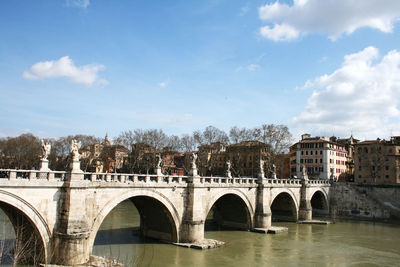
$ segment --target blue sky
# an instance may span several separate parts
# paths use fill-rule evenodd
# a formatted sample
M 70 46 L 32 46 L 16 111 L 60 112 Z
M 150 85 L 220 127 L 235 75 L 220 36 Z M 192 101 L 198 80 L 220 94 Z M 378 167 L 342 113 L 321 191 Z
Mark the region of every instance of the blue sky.
M 0 125 L 0 137 L 13 136 L 28 132 L 43 137 L 56 137 L 79 133 L 99 136 L 117 136 L 121 131 L 138 128 L 162 128 L 166 133 L 179 135 L 212 125 L 227 131 L 233 126 L 250 127 L 271 123 L 288 125 L 296 139 L 304 132 L 319 135 L 355 136 L 361 139 L 400 135 L 400 32 L 400 0 L 370 0 L 348 1 L 344 0 L 248 1 L 221 0 L 205 1 L 120 1 L 87 0 L 21 1 L 0 1 Z

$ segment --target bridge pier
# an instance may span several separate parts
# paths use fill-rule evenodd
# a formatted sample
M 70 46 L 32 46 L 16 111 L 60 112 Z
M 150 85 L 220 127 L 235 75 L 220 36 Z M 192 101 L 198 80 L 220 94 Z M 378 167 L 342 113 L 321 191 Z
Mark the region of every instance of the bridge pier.
M 69 180 L 65 182 L 61 190 L 57 216 L 58 218 L 55 228 L 52 241 L 53 249 L 52 262 L 57 264 L 66 265 L 74 265 L 83 264 L 89 261 L 91 251 L 89 241 L 90 231 L 86 215 L 86 206 L 81 204 L 85 197 L 87 185 L 83 179 L 83 173 L 69 173 Z
M 304 180 L 301 188 L 299 212 L 299 220 L 302 221 L 308 221 L 312 220 L 312 209 L 311 200 L 308 193 L 309 189 L 309 187 L 308 185 Z
M 205 189 L 197 186 L 200 184 L 200 176 L 191 176 L 188 182 L 188 191 L 186 199 L 186 207 L 181 226 L 180 238 L 179 242 L 184 243 L 201 243 L 204 239 L 204 227 L 203 208 L 200 191 Z
M 258 228 L 267 229 L 271 227 L 271 221 L 272 215 L 268 199 L 268 193 L 266 188 L 262 181 L 258 184 L 256 200 L 256 206 L 254 218 L 254 228 Z

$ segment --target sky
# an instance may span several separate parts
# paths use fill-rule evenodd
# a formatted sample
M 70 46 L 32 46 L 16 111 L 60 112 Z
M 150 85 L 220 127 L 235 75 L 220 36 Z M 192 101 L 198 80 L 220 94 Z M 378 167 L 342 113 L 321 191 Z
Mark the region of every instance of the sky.
M 0 137 L 15 136 L 24 133 L 32 133 L 40 137 L 57 137 L 79 134 L 116 137 L 123 131 L 137 129 L 162 129 L 168 134 L 182 135 L 212 125 L 228 132 L 232 126 L 252 128 L 264 124 L 283 124 L 288 126 L 296 140 L 304 133 L 320 136 L 354 137 L 363 140 L 389 137 L 400 133 L 400 0 L 312 0 L 274 1 L 212 0 L 197 1 L 179 0 L 142 1 L 72 0 L 38 0 L 32 1 L 6 0 L 0 3 Z

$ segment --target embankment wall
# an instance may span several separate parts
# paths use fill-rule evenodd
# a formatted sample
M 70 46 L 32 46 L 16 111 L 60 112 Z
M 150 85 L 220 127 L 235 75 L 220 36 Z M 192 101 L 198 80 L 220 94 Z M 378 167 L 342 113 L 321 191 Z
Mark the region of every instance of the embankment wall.
M 358 184 L 336 183 L 332 185 L 330 197 L 331 211 L 334 216 L 354 218 L 370 220 L 391 220 L 400 221 L 400 185 L 368 185 Z

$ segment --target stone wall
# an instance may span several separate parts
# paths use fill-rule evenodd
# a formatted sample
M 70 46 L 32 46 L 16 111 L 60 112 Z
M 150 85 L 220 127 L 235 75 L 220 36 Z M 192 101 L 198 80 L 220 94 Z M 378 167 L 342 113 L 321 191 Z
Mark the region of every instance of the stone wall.
M 331 212 L 340 217 L 347 217 L 371 220 L 393 220 L 400 221 L 400 186 L 394 185 L 376 185 L 374 186 L 368 185 L 339 183 L 335 183 L 331 188 L 330 202 L 331 204 Z

